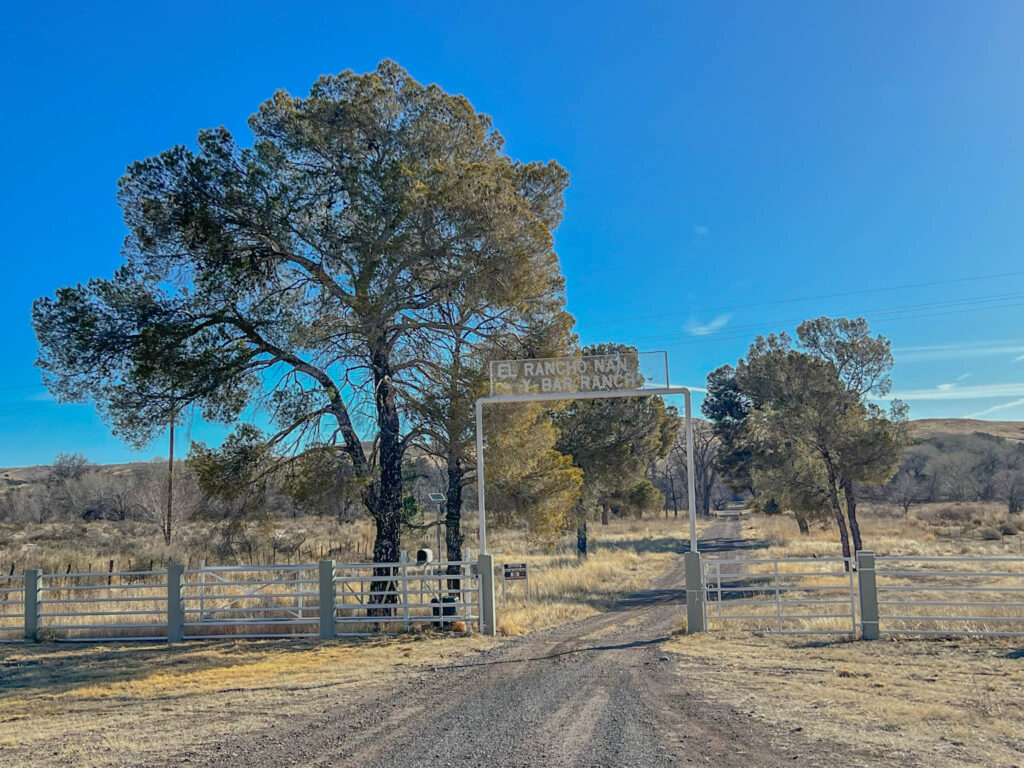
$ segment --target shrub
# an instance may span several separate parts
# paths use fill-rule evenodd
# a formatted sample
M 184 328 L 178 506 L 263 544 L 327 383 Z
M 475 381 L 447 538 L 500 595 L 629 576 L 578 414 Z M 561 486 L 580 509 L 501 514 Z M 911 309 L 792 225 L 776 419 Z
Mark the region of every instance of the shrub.
M 979 529 L 979 535 L 982 540 L 990 541 L 1002 539 L 1002 534 L 999 528 L 986 526 Z
M 973 511 L 970 507 L 963 507 L 949 506 L 935 510 L 932 514 L 933 519 L 937 522 L 956 523 L 964 523 L 972 519 Z
M 1006 521 L 1000 524 L 999 529 L 1002 535 L 1007 536 L 1017 535 L 1019 529 L 1016 524 L 1010 521 Z

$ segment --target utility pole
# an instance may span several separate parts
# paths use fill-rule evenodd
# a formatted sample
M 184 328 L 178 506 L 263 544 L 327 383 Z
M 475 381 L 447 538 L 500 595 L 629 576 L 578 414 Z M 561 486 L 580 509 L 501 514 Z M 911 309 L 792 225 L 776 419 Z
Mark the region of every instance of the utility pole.
M 167 506 L 164 535 L 166 544 L 170 544 L 172 531 L 173 491 L 174 446 L 174 439 L 175 419 L 172 411 L 169 428 L 169 453 Z

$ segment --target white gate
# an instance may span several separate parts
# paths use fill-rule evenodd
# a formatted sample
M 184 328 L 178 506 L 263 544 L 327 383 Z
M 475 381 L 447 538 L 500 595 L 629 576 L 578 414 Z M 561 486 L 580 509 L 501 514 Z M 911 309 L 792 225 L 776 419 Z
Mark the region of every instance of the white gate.
M 831 557 L 825 558 L 702 559 L 703 580 L 705 593 L 705 626 L 709 629 L 739 629 L 781 634 L 855 634 L 857 629 L 857 595 L 852 558 Z

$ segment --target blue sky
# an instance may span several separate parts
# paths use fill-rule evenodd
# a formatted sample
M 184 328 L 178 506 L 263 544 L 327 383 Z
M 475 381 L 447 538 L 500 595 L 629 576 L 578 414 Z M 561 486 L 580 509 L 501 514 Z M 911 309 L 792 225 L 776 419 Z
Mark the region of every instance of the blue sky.
M 556 158 L 572 173 L 565 220 L 556 239 L 582 341 L 617 340 L 669 351 L 673 383 L 701 384 L 710 369 L 741 356 L 755 333 L 792 329 L 800 319 L 825 314 L 864 314 L 896 346 L 895 390 L 911 403 L 911 415 L 1024 419 L 1024 3 L 922 3 L 800 3 L 502 4 L 490 10 L 469 3 L 335 3 L 19 4 L 8 7 L 0 36 L 4 120 L 0 123 L 1 257 L 5 267 L 0 316 L 6 342 L 5 375 L 0 383 L 0 467 L 49 462 L 58 451 L 81 451 L 98 463 L 166 455 L 164 442 L 138 454 L 121 445 L 87 407 L 48 401 L 33 365 L 36 349 L 28 317 L 33 298 L 116 269 L 124 231 L 113 193 L 126 164 L 195 138 L 198 129 L 222 124 L 244 137 L 246 117 L 278 88 L 304 94 L 320 73 L 371 69 L 384 57 L 396 59 L 418 79 L 463 94 L 493 118 L 513 156 L 527 160 Z M 182 453 L 188 436 L 217 441 L 224 430 L 197 423 L 179 432 Z

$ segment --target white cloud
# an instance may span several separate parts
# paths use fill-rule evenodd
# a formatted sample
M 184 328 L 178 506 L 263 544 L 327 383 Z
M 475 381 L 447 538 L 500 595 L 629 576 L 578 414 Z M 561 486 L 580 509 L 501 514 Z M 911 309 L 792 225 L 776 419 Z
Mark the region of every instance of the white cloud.
M 1024 354 L 1022 354 L 1015 358 L 1014 357 L 1014 362 L 1017 362 L 1024 361 Z
M 967 414 L 965 418 L 979 418 L 1001 410 L 1007 409 L 1019 406 L 1024 406 L 1024 397 L 1010 402 L 988 408 L 971 414 Z
M 973 374 L 967 373 L 958 377 L 951 382 L 939 384 L 936 388 L 943 391 L 951 389 L 957 386 L 958 383 L 971 376 Z
M 910 401 L 917 400 L 940 400 L 981 399 L 1007 397 L 1024 397 L 1024 383 L 1012 383 L 943 388 L 943 384 L 931 389 L 906 390 L 890 393 L 887 397 L 881 399 L 897 398 Z
M 685 328 L 691 335 L 698 336 L 705 336 L 721 329 L 731 320 L 732 313 L 718 314 L 711 320 L 705 324 L 699 324 L 692 320 L 687 322 Z
M 955 381 L 958 382 L 965 380 L 965 379 L 970 377 L 974 374 L 970 373 L 965 373 L 958 377 Z

